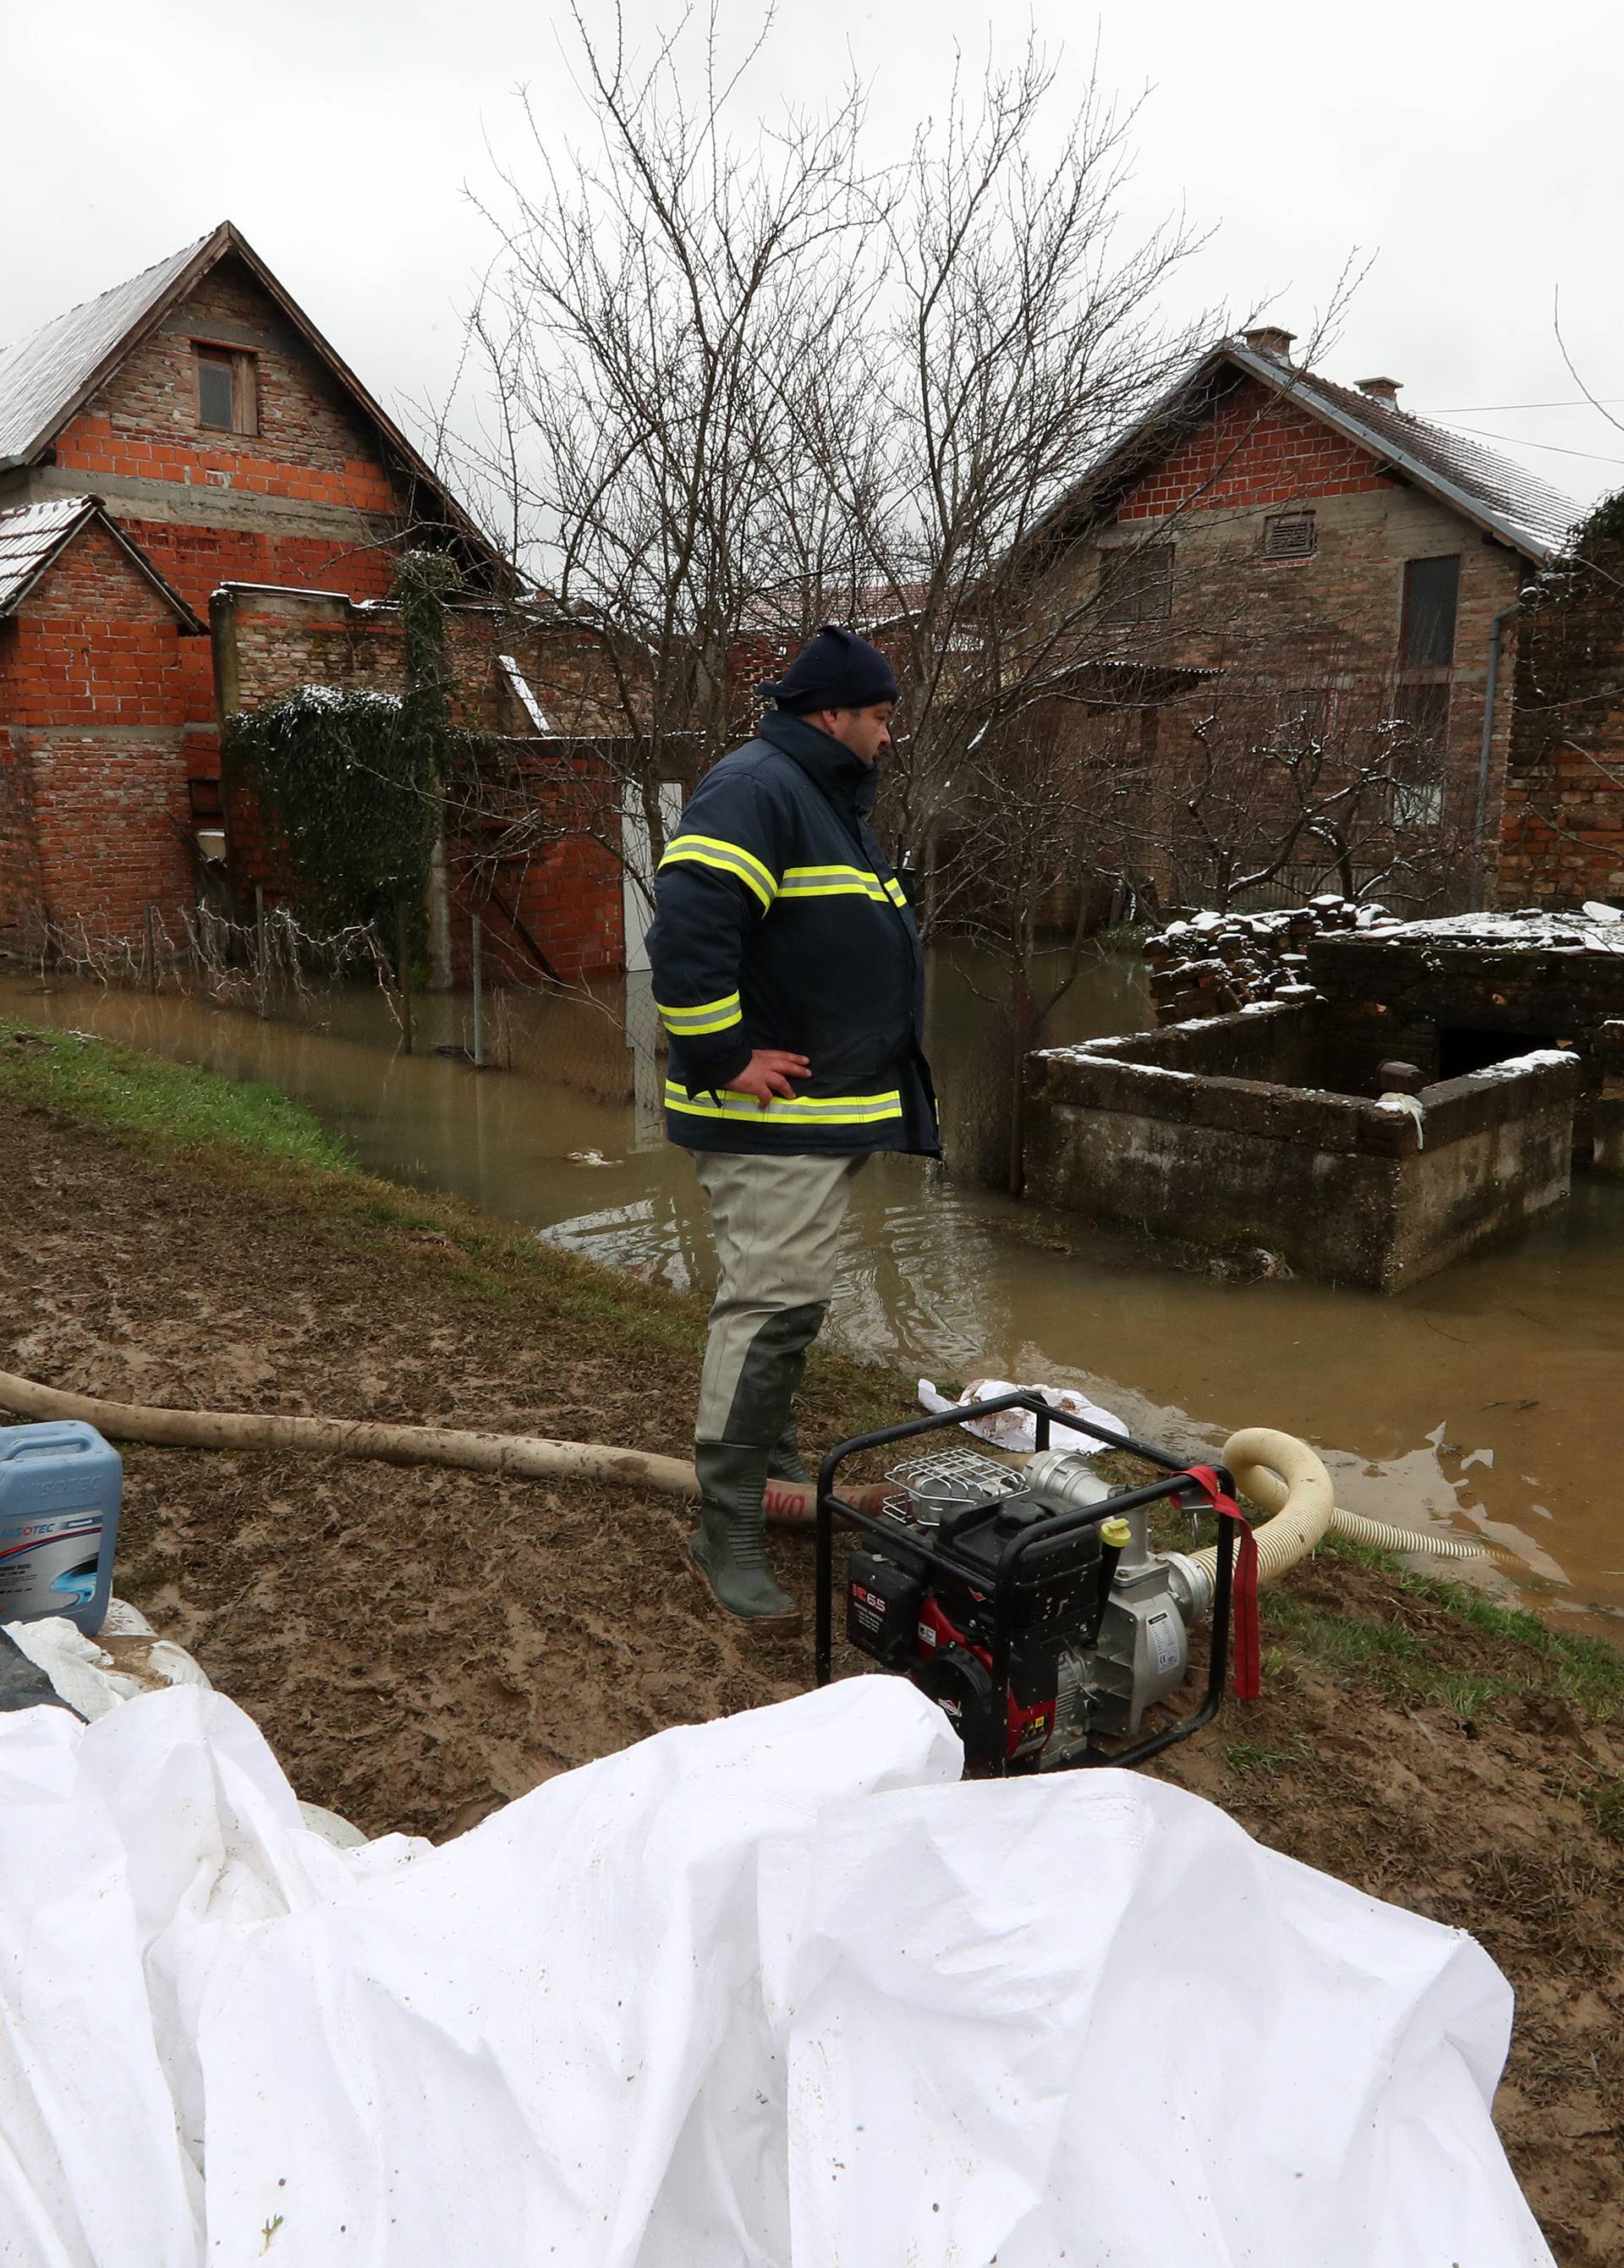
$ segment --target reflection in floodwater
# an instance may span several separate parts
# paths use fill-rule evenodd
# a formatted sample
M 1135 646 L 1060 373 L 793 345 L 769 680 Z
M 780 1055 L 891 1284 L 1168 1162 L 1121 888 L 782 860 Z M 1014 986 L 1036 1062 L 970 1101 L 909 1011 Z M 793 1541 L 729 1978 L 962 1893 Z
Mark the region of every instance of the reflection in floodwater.
M 915 1160 L 878 1159 L 860 1177 L 845 1232 L 842 1281 L 831 1326 L 843 1344 L 940 1382 L 984 1373 L 1077 1383 L 1152 1437 L 1210 1447 L 1235 1425 L 1266 1422 L 1304 1436 L 1323 1451 L 1348 1508 L 1422 1526 L 1443 1521 L 1516 1543 L 1536 1575 L 1569 1578 L 1549 1598 L 1576 1611 L 1624 1614 L 1624 1550 L 1613 1427 L 1624 1382 L 1624 1186 L 1580 1176 L 1570 1206 L 1394 1300 L 1299 1281 L 1231 1282 L 1147 1264 L 1124 1241 L 1007 1199 Z M 650 1007 L 631 1001 L 632 1047 L 619 1015 L 577 1002 L 509 995 L 492 1021 L 511 1071 L 481 1076 L 432 1048 L 467 1044 L 467 998 L 419 1003 L 419 1054 L 404 1058 L 383 996 L 356 991 L 305 1006 L 320 1024 L 268 1021 L 189 1001 L 0 978 L 0 1012 L 88 1030 L 286 1089 L 348 1138 L 364 1166 L 415 1187 L 452 1192 L 593 1257 L 679 1286 L 706 1287 L 711 1264 L 702 1204 L 688 1160 L 662 1140 Z M 960 1128 L 997 1058 L 985 1009 L 945 971 L 938 980 L 933 1054 Z M 1067 1002 L 1057 1041 L 1133 1027 L 1148 1020 L 1131 964 L 1104 959 Z

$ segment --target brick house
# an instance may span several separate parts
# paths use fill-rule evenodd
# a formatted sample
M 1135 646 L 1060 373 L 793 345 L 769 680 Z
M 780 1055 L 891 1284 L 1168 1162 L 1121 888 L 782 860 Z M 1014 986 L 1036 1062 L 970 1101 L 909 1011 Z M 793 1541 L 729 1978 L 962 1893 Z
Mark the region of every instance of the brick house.
M 249 810 L 221 787 L 219 723 L 234 709 L 305 682 L 398 684 L 399 627 L 385 600 L 402 545 L 445 549 L 463 571 L 455 640 L 465 715 L 530 753 L 518 764 L 536 799 L 577 807 L 595 778 L 589 737 L 606 728 L 592 688 L 592 639 L 519 592 L 511 569 L 234 227 L 230 224 L 0 352 L 0 941 L 139 937 L 149 906 L 166 914 L 195 904 L 210 854 L 237 909 L 277 880 Z M 543 828 L 552 838 L 500 882 L 513 960 L 568 976 L 621 961 L 619 871 L 597 845 Z
M 1397 381 L 1377 377 L 1350 390 L 1292 364 L 1290 333 L 1264 327 L 1210 350 L 1051 512 L 1027 548 L 1045 621 L 1074 624 L 1077 663 L 1069 714 L 1060 725 L 1113 773 L 1140 831 L 1137 845 L 1117 845 L 1143 893 L 1201 898 L 1228 851 L 1211 838 L 1253 782 L 1261 804 L 1244 817 L 1254 860 L 1286 850 L 1271 879 L 1289 891 L 1354 881 L 1393 900 L 1459 904 L 1493 889 L 1516 689 L 1518 593 L 1561 548 L 1578 508 L 1506 460 L 1400 409 Z M 1312 826 L 1288 799 L 1313 798 Z

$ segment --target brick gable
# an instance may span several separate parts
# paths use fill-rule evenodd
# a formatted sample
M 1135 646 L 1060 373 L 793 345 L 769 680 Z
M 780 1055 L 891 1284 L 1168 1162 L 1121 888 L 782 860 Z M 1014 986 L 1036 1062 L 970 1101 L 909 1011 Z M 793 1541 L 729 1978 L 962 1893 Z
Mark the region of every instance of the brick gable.
M 149 900 L 190 903 L 194 890 L 189 831 L 187 648 L 207 650 L 206 639 L 182 637 L 175 615 L 103 527 L 92 523 L 68 546 L 0 630 L 0 925 L 26 928 L 31 915 L 85 921 L 92 933 L 138 934 Z
M 369 513 L 391 513 L 400 502 L 374 432 L 320 359 L 239 262 L 229 258 L 209 271 L 130 355 L 56 440 L 57 465 L 97 477 L 162 481 Z M 239 347 L 255 355 L 259 432 L 254 435 L 226 434 L 198 425 L 194 341 Z
M 1232 392 L 1195 431 L 1174 446 L 1158 465 L 1128 491 L 1118 510 L 1121 520 L 1157 519 L 1177 512 L 1237 509 L 1300 502 L 1318 496 L 1347 495 L 1391 489 L 1394 484 L 1380 474 L 1372 453 L 1341 437 L 1303 408 L 1247 381 Z

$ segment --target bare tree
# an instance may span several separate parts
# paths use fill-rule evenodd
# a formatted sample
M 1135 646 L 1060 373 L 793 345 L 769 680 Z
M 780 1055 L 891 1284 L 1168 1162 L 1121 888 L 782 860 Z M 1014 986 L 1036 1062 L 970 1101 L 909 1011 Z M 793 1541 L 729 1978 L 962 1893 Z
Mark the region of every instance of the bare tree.
M 502 176 L 503 197 L 486 205 L 503 247 L 471 325 L 486 377 L 482 429 L 459 459 L 465 478 L 499 503 L 517 550 L 539 558 L 563 618 L 595 628 L 612 681 L 618 729 L 606 755 L 637 802 L 654 859 L 664 846 L 660 783 L 692 779 L 736 738 L 752 659 L 764 663 L 812 621 L 831 591 L 850 599 L 856 576 L 852 530 L 832 508 L 806 438 L 815 418 L 843 414 L 856 372 L 840 371 L 841 336 L 863 317 L 861 281 L 853 298 L 850 247 L 884 195 L 863 173 L 859 148 L 864 103 L 851 85 L 821 115 L 788 114 L 768 136 L 735 136 L 739 78 L 767 36 L 769 18 L 741 57 L 724 65 L 716 11 L 662 39 L 647 62 L 630 53 L 618 10 L 606 33 L 575 8 L 573 50 L 593 128 L 589 146 L 558 154 L 532 115 L 533 158 Z
M 658 784 L 693 778 L 750 721 L 752 682 L 826 615 L 856 622 L 893 651 L 904 686 L 906 728 L 881 818 L 902 859 L 934 873 L 959 758 L 988 724 L 1021 712 L 1075 657 L 1058 623 L 1035 634 L 1021 546 L 1086 461 L 1119 434 L 1189 355 L 1200 325 L 1169 331 L 1157 314 L 1162 282 L 1194 241 L 1182 223 L 1123 246 L 1119 211 L 1132 119 L 1090 89 L 1047 160 L 1035 155 L 1057 96 L 1055 67 L 1032 46 L 1013 68 L 955 84 L 944 120 L 921 128 L 900 165 L 871 163 L 864 92 L 850 83 L 819 113 L 788 112 L 766 132 L 743 111 L 740 76 L 770 38 L 771 17 L 729 65 L 714 5 L 635 59 L 617 13 L 606 33 L 575 10 L 572 49 L 593 126 L 591 145 L 558 155 L 533 124 L 534 152 L 486 205 L 502 245 L 470 333 L 487 379 L 484 417 L 459 468 L 537 556 L 564 613 L 597 625 L 614 674 L 623 730 L 620 761 L 657 854 L 664 839 Z

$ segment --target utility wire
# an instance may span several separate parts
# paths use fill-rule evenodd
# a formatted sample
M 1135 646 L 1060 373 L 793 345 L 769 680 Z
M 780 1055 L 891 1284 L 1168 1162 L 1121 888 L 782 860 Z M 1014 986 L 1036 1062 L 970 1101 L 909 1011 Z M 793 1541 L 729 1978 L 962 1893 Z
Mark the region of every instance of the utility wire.
M 1570 400 L 1507 404 L 1458 405 L 1450 411 L 1434 411 L 1428 414 L 1437 417 L 1480 414 L 1493 414 L 1508 411 L 1561 409 L 1591 406 L 1584 397 L 1576 397 Z M 1624 401 L 1624 396 L 1600 398 L 1614 405 Z
M 1498 441 L 1516 448 L 1531 448 L 1615 465 L 1624 465 L 1623 458 L 1532 441 L 1523 437 L 1510 436 L 1460 424 L 1455 419 L 1444 419 L 1441 413 L 1433 413 L 1435 419 L 1453 424 L 1456 430 L 1473 436 Z

